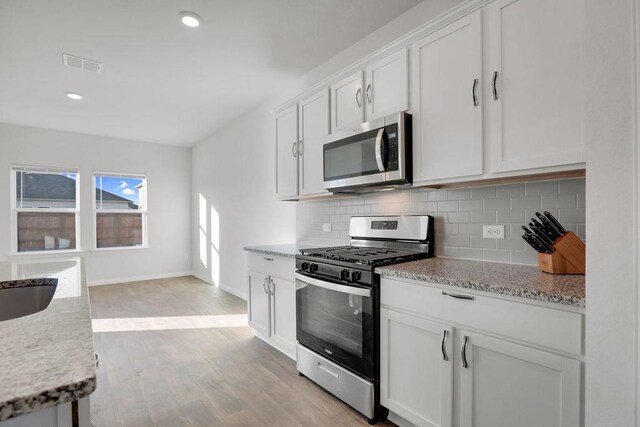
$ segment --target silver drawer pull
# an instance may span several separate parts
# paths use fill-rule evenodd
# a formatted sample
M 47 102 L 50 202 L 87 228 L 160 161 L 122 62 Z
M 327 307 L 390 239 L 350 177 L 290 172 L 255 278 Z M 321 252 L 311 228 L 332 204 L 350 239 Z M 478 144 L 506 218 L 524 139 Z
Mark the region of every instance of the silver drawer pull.
M 269 258 L 265 257 L 264 260 L 269 261 L 274 261 L 274 259 L 273 258 Z
M 318 368 L 324 371 L 330 375 L 336 378 L 336 379 L 339 378 L 339 373 L 328 368 L 321 364 L 321 362 L 317 362 L 318 364 Z
M 443 360 L 448 362 L 449 358 L 446 351 L 446 344 L 448 336 L 448 332 L 449 331 L 445 330 L 443 331 L 443 335 L 441 343 L 441 348 L 443 356 Z
M 474 296 L 468 295 L 463 294 L 451 293 L 444 291 L 442 291 L 442 295 L 443 295 L 458 299 L 470 300 L 474 300 Z
M 462 364 L 463 368 L 468 369 L 469 366 L 468 363 L 466 356 L 466 350 L 469 338 L 468 336 L 464 336 L 464 341 L 461 352 Z

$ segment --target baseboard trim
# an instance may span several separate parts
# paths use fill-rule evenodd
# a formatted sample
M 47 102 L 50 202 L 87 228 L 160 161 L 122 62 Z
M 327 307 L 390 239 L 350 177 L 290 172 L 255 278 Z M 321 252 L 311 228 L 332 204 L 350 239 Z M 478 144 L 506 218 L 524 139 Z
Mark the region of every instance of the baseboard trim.
M 99 286 L 104 285 L 117 284 L 140 281 L 162 279 L 189 276 L 193 275 L 191 271 L 185 271 L 183 272 L 179 272 L 158 274 L 138 276 L 123 277 L 99 280 L 92 280 L 87 282 L 87 286 Z
M 226 292 L 227 292 L 246 301 L 247 297 L 246 293 L 242 292 L 235 288 L 226 285 L 221 283 L 219 285 L 215 285 L 210 277 L 194 272 L 189 273 L 199 279 L 207 283 L 218 287 Z

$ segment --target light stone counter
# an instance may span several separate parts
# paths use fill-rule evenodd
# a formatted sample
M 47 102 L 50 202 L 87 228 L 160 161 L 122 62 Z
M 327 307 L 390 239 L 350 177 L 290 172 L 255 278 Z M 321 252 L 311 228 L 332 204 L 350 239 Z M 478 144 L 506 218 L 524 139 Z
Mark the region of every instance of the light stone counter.
M 494 293 L 579 307 L 585 307 L 585 275 L 556 275 L 540 272 L 537 267 L 531 266 L 443 258 L 437 257 L 377 268 L 375 272 L 388 277 L 396 277 Z
M 96 371 L 92 327 L 88 295 L 82 258 L 55 259 L 51 258 L 26 259 L 0 262 L 0 299 L 4 288 L 12 287 L 35 286 L 50 283 L 53 277 L 59 280 L 51 303 L 42 311 L 26 316 L 0 322 L 0 421 L 20 416 L 82 398 L 91 394 L 96 389 Z

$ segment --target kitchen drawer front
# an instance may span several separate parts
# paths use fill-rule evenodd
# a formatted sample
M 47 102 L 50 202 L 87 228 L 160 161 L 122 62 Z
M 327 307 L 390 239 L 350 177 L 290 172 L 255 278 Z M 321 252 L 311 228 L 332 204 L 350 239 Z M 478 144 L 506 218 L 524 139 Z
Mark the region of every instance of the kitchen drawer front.
M 271 255 L 252 253 L 247 253 L 247 266 L 249 270 L 260 272 L 270 275 L 280 277 L 286 280 L 294 281 L 295 267 L 295 259 L 293 258 L 275 256 Z
M 387 278 L 383 277 L 381 283 L 381 303 L 388 306 L 479 330 L 567 353 L 577 355 L 583 355 L 583 314 L 505 300 L 469 293 L 464 289 L 433 284 Z M 472 295 L 474 300 L 452 298 L 442 294 L 444 292 L 457 294 Z

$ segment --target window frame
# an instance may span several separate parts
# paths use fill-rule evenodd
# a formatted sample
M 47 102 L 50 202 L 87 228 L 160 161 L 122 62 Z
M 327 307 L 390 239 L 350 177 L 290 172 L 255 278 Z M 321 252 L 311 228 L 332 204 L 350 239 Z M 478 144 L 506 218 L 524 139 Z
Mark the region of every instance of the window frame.
M 34 256 L 77 253 L 82 251 L 81 244 L 82 240 L 81 237 L 80 214 L 81 198 L 80 173 L 78 169 L 74 168 L 23 165 L 13 164 L 10 169 L 10 199 L 11 221 L 11 256 Z M 22 212 L 31 213 L 40 213 L 44 212 L 57 213 L 73 213 L 75 216 L 75 248 L 71 249 L 44 250 L 34 251 L 18 251 L 18 213 Z M 49 173 L 49 174 L 72 173 L 76 175 L 75 183 L 76 187 L 75 202 L 75 208 L 25 208 L 17 206 L 17 176 L 18 172 Z
M 148 187 L 147 173 L 140 174 L 97 171 L 93 171 L 92 176 L 92 184 L 93 190 L 92 199 L 93 221 L 93 246 L 92 251 L 100 252 L 117 251 L 136 251 L 149 249 L 148 234 L 148 223 L 147 219 L 148 213 L 147 201 Z M 97 223 L 97 217 L 98 213 L 105 213 L 105 212 L 117 214 L 126 214 L 137 213 L 142 215 L 142 245 L 138 246 L 127 246 L 107 247 L 99 248 L 97 240 L 98 236 Z M 145 200 L 138 200 L 138 207 L 142 203 L 143 209 L 136 210 L 126 209 L 98 209 L 97 202 L 97 193 L 99 189 L 96 184 L 96 179 L 100 177 L 141 179 L 146 189 L 143 195 Z

